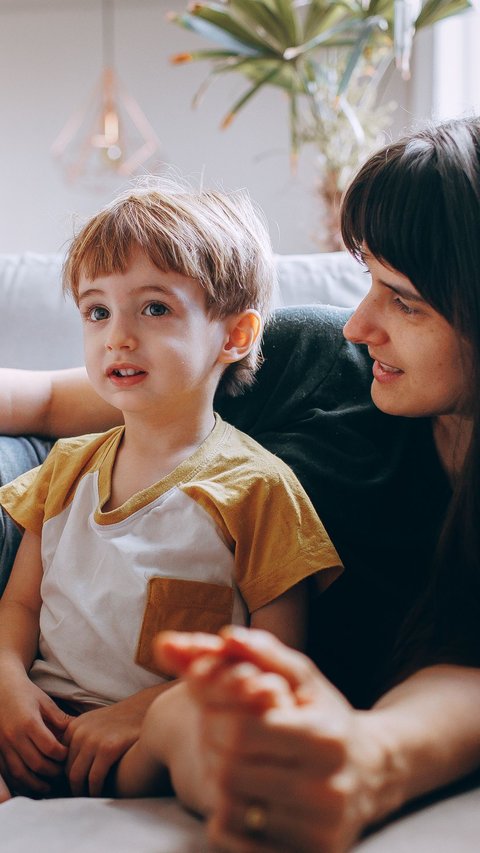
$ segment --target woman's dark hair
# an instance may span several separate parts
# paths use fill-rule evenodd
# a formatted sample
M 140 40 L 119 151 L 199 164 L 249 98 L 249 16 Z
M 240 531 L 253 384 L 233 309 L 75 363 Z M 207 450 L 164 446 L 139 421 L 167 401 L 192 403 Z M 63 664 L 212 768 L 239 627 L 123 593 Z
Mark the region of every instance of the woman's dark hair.
M 403 637 L 404 649 L 411 646 L 413 657 L 421 662 L 438 659 L 460 660 L 465 663 L 480 665 L 480 392 L 480 299 L 480 118 L 466 118 L 430 126 L 384 148 L 369 159 L 354 178 L 343 199 L 341 219 L 342 236 L 347 249 L 361 261 L 365 247 L 377 260 L 408 277 L 423 298 L 451 324 L 468 344 L 472 418 L 473 426 L 471 441 L 463 467 L 456 484 L 433 564 L 431 580 L 424 599 L 411 615 Z

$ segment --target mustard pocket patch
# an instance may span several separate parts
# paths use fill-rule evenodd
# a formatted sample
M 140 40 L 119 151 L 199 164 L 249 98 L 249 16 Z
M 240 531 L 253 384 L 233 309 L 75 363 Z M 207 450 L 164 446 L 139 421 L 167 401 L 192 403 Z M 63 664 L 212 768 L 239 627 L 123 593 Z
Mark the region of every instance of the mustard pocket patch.
M 215 633 L 222 627 L 231 622 L 233 609 L 233 588 L 211 583 L 160 577 L 153 577 L 148 581 L 147 600 L 136 655 L 136 663 L 148 670 L 163 675 L 155 663 L 152 652 L 152 642 L 157 633 L 163 630 L 196 631 Z

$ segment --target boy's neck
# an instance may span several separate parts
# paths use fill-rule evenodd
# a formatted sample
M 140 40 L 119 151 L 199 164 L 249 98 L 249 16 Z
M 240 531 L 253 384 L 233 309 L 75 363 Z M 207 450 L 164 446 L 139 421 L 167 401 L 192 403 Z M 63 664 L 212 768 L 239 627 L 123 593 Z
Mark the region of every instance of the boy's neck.
M 112 474 L 111 495 L 107 504 L 103 507 L 104 511 L 112 510 L 123 504 L 133 495 L 149 487 L 163 479 L 195 452 L 212 431 L 215 421 L 213 408 L 194 417 L 191 413 L 188 419 L 179 420 L 174 411 L 168 412 L 161 417 L 146 419 L 144 413 L 140 416 L 131 413 L 125 413 L 125 431 L 122 443 L 118 451 Z
M 212 430 L 215 422 L 213 407 L 201 412 L 190 412 L 180 419 L 174 409 L 160 414 L 155 414 L 150 418 L 146 418 L 143 413 L 139 416 L 134 413 L 124 413 L 125 430 L 123 446 L 128 448 L 129 453 L 136 453 L 156 459 L 160 456 L 177 455 L 185 450 L 188 454 L 198 448 Z

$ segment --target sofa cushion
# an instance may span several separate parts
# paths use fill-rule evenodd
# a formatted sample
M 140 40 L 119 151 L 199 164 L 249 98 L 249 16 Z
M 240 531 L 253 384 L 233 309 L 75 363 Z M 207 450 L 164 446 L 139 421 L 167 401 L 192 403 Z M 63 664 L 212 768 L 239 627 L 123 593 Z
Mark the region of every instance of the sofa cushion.
M 368 277 L 361 266 L 346 252 L 334 252 L 299 255 L 277 255 L 276 259 L 279 288 L 276 300 L 276 307 L 315 303 L 327 304 L 339 307 L 354 307 L 360 302 L 368 287 Z
M 0 366 L 5 367 L 51 369 L 83 365 L 83 350 L 80 317 L 72 300 L 63 296 L 61 285 L 62 254 L 43 254 L 25 253 L 20 255 L 10 254 L 0 255 Z

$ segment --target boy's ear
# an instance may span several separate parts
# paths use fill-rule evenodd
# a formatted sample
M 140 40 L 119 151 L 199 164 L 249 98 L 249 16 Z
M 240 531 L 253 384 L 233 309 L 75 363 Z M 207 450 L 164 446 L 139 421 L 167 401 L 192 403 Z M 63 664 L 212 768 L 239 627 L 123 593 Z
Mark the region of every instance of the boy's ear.
M 227 327 L 227 336 L 219 357 L 219 363 L 228 364 L 239 361 L 245 357 L 252 349 L 260 335 L 262 330 L 262 322 L 260 314 L 254 309 L 248 309 L 230 318 Z

